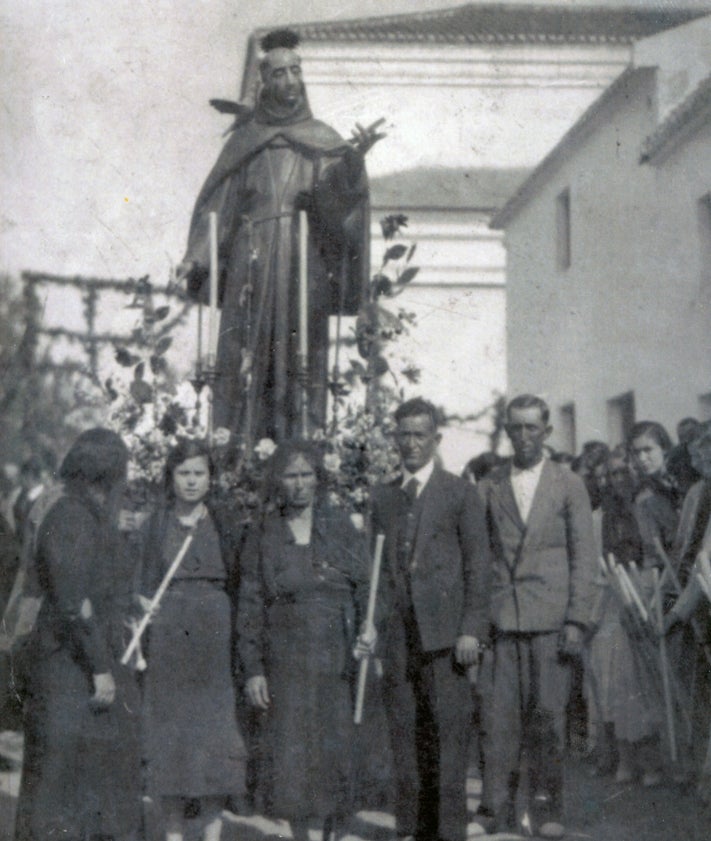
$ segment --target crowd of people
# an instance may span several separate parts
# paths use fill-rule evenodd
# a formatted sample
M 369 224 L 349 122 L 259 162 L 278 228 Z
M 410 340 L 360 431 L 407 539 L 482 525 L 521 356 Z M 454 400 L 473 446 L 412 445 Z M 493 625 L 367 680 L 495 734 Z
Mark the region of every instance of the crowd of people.
M 378 663 L 370 678 L 380 686 L 392 757 L 393 808 L 398 839 L 465 841 L 467 829 L 466 775 L 475 745 L 483 791 L 476 819 L 487 832 L 529 830 L 546 839 L 565 835 L 565 755 L 582 731 L 591 773 L 645 786 L 695 782 L 702 798 L 711 799 L 711 612 L 711 422 L 681 421 L 676 446 L 662 425 L 648 420 L 634 425 L 625 443 L 613 448 L 592 440 L 575 456 L 551 450 L 549 407 L 534 395 L 518 395 L 507 406 L 506 427 L 513 455 L 481 454 L 456 478 L 438 463 L 438 414 L 430 402 L 415 397 L 394 412 L 402 477 L 373 490 L 365 529 L 330 501 L 318 443 L 284 440 L 270 458 L 260 515 L 247 524 L 215 493 L 213 453 L 203 441 L 183 441 L 167 456 L 163 497 L 137 529 L 119 517 L 129 452 L 117 434 L 101 428 L 81 433 L 57 469 L 49 455 L 34 456 L 15 474 L 5 471 L 1 527 L 2 727 L 24 730 L 24 752 L 15 841 L 125 841 L 221 837 L 224 810 L 253 810 L 289 822 L 294 841 L 305 841 L 315 825 L 327 841 L 342 836 L 356 807 L 353 705 L 358 659 Z M 371 558 L 378 534 L 384 547 L 373 623 L 367 621 Z

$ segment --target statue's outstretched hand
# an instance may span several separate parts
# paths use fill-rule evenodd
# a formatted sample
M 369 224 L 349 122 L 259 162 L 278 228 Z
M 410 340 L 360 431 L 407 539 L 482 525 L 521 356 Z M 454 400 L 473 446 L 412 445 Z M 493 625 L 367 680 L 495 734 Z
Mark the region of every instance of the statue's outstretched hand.
M 367 128 L 358 123 L 352 131 L 350 142 L 360 153 L 364 155 L 380 140 L 388 136 L 383 132 L 378 132 L 378 128 L 385 122 L 385 118 L 381 118 Z

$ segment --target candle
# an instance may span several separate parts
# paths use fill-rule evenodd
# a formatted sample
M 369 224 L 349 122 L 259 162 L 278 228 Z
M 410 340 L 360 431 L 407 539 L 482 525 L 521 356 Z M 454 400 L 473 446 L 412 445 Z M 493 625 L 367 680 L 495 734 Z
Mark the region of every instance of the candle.
M 208 331 L 208 369 L 214 369 L 216 362 L 218 338 L 217 319 L 218 279 L 218 254 L 217 231 L 217 212 L 209 212 L 210 261 L 209 284 L 209 308 Z
M 307 265 L 308 231 L 308 220 L 306 212 L 302 209 L 299 213 L 299 352 L 303 366 L 307 364 L 308 343 L 308 288 Z

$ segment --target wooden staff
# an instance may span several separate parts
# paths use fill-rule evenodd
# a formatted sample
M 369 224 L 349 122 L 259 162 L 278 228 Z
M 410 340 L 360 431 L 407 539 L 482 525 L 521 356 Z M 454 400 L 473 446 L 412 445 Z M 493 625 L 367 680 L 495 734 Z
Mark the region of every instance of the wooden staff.
M 660 538 L 657 535 L 654 539 L 655 551 L 664 564 L 666 574 L 668 575 L 677 591 L 677 595 L 681 595 L 683 588 L 669 556 L 662 545 Z M 688 619 L 697 642 L 701 647 L 705 658 L 708 665 L 711 666 L 711 651 L 705 640 L 705 633 L 697 620 L 693 615 Z M 711 596 L 705 588 L 706 582 L 700 582 L 702 588 L 711 601 Z M 711 577 L 707 582 L 711 585 Z
M 666 717 L 670 747 L 670 755 L 672 762 L 677 762 L 677 750 L 676 735 L 670 679 L 668 658 L 666 648 L 666 639 L 664 635 L 663 627 L 662 601 L 658 567 L 654 567 L 653 571 L 657 613 L 657 622 L 659 634 L 659 652 L 663 684 Z
M 384 541 L 384 534 L 377 534 L 374 561 L 371 577 L 369 595 L 365 625 L 365 633 L 370 636 L 374 630 L 374 617 Z M 362 717 L 369 659 L 370 655 L 366 655 L 361 659 L 357 687 L 356 703 L 354 715 L 354 723 L 358 725 L 362 722 Z
M 299 320 L 298 371 L 301 388 L 301 415 L 302 437 L 306 439 L 308 432 L 309 403 L 308 398 L 308 217 L 305 210 L 299 210 L 299 283 L 298 290 Z
M 193 537 L 192 533 L 187 535 L 181 547 L 155 593 L 144 615 L 134 631 L 133 635 L 120 661 L 122 665 L 127 665 L 132 655 L 137 648 L 148 625 L 159 609 L 162 598 L 176 573 L 192 541 Z

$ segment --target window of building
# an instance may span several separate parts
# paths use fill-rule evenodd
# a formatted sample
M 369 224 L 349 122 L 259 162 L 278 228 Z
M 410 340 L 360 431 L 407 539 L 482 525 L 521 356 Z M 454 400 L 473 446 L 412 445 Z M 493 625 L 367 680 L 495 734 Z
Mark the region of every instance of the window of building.
M 559 413 L 558 432 L 558 436 L 561 450 L 575 456 L 577 451 L 576 436 L 576 419 L 575 404 L 571 402 L 560 407 Z
M 700 252 L 701 278 L 701 285 L 702 289 L 711 289 L 711 193 L 707 193 L 698 200 L 698 209 Z
M 608 442 L 612 447 L 625 442 L 635 422 L 635 406 L 634 391 L 629 391 L 607 401 L 607 412 Z
M 711 392 L 700 395 L 698 399 L 699 413 L 699 419 L 703 421 L 711 420 Z
M 557 249 L 557 265 L 559 270 L 565 270 L 569 268 L 571 264 L 571 219 L 570 190 L 567 188 L 557 196 L 556 203 L 556 227 Z

